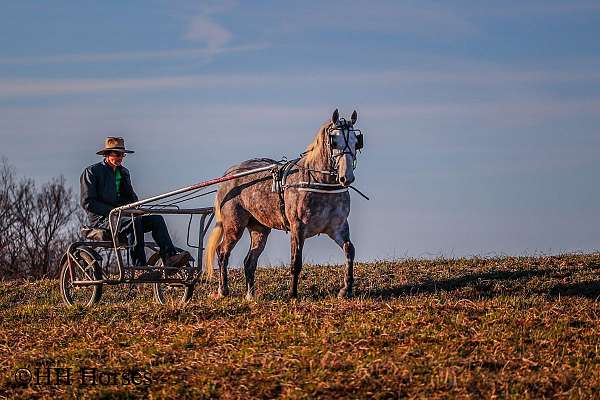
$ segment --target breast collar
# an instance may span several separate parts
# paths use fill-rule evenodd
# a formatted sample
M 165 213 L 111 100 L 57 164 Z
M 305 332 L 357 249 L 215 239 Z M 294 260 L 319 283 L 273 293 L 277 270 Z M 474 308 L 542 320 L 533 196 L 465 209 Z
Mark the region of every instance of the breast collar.
M 301 157 L 288 161 L 284 161 L 276 166 L 271 171 L 273 181 L 272 184 L 272 191 L 278 194 L 280 212 L 284 222 L 284 226 L 286 233 L 290 228 L 290 224 L 285 212 L 285 201 L 284 194 L 286 190 L 293 189 L 305 192 L 326 193 L 331 194 L 347 192 L 349 188 L 339 184 L 335 184 L 315 182 L 306 182 L 302 181 L 297 183 L 287 183 L 287 179 L 290 174 L 306 168 L 297 164 L 303 158 Z M 293 171 L 294 167 L 298 168 Z
M 307 169 L 304 167 L 297 164 L 303 158 L 301 157 L 288 161 L 272 170 L 273 183 L 271 191 L 279 193 L 282 197 L 284 191 L 288 189 L 295 189 L 299 191 L 333 194 L 347 192 L 349 188 L 338 183 L 328 183 L 316 182 L 309 179 L 309 181 L 302 181 L 295 183 L 287 183 L 287 179 L 295 166 L 299 169 Z M 316 171 L 322 173 L 324 171 Z

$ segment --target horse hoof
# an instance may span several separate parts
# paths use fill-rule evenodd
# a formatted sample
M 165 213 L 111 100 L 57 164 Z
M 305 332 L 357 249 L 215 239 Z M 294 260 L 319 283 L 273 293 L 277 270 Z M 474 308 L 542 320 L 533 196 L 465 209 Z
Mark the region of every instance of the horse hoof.
M 226 297 L 227 297 L 228 294 L 226 292 L 225 294 L 220 292 L 212 292 L 209 296 L 210 298 L 215 299 L 220 299 Z
M 352 298 L 352 292 L 351 290 L 341 289 L 338 294 L 338 298 L 341 299 L 347 299 Z
M 295 294 L 289 293 L 288 296 L 288 301 L 293 303 L 296 302 L 297 302 L 298 298 L 297 294 Z
M 253 301 L 255 300 L 255 296 L 249 293 L 247 293 L 245 297 L 246 300 L 249 301 Z

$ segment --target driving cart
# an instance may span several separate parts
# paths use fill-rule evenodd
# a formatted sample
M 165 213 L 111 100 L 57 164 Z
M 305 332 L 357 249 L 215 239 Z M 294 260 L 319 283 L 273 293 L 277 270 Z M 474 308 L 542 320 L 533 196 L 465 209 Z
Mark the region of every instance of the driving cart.
M 114 285 L 127 284 L 131 287 L 141 283 L 152 283 L 154 299 L 160 304 L 173 303 L 185 304 L 191 299 L 195 286 L 202 276 L 203 264 L 204 238 L 214 217 L 214 207 L 190 208 L 181 208 L 180 204 L 215 192 L 216 190 L 207 191 L 210 187 L 226 181 L 272 169 L 279 164 L 223 176 L 153 197 L 115 208 L 109 214 L 109 229 L 103 229 L 83 227 L 81 233 L 85 239 L 70 244 L 61 260 L 60 283 L 62 298 L 67 305 L 75 305 L 90 306 L 100 301 L 104 285 Z M 166 215 L 187 215 L 189 219 L 187 231 L 187 246 L 197 249 L 196 257 L 191 257 L 187 264 L 182 267 L 164 267 L 156 242 L 145 242 L 146 250 L 150 255 L 146 266 L 136 266 L 131 263 L 129 251 L 137 242 L 137 236 L 131 244 L 119 233 L 124 223 L 132 223 L 135 218 L 151 214 Z M 199 217 L 198 244 L 191 244 L 191 228 L 194 217 Z
M 202 271 L 203 246 L 204 238 L 214 214 L 212 207 L 187 209 L 177 208 L 165 208 L 158 210 L 146 207 L 140 207 L 121 210 L 110 230 L 82 227 L 82 235 L 87 239 L 70 244 L 61 262 L 60 285 L 63 301 L 70 305 L 80 304 L 88 307 L 98 302 L 102 295 L 103 285 L 151 283 L 154 298 L 158 303 L 165 304 L 170 302 L 185 304 L 191 299 L 195 285 L 199 281 Z M 125 237 L 112 234 L 119 231 L 120 225 L 143 215 L 151 214 L 172 215 L 187 215 L 191 218 L 188 225 L 187 244 L 197 249 L 196 258 L 192 257 L 183 267 L 165 267 L 159 254 L 158 247 L 154 242 L 145 242 L 146 251 L 150 256 L 146 266 L 132 266 L 128 250 L 136 244 L 128 244 Z M 194 216 L 199 216 L 198 245 L 190 243 L 190 233 L 191 223 Z M 154 271 L 160 272 L 149 279 L 145 273 Z

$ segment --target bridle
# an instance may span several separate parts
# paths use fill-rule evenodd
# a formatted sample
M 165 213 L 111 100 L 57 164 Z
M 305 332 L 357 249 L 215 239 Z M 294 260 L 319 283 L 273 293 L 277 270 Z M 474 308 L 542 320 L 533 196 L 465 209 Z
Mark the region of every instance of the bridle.
M 348 121 L 342 117 L 337 122 L 332 124 L 326 128 L 327 139 L 325 141 L 328 153 L 328 169 L 322 170 L 297 166 L 310 173 L 318 173 L 338 179 L 338 171 L 340 158 L 346 155 L 350 155 L 352 159 L 352 168 L 356 170 L 357 162 L 357 154 L 364 146 L 363 134 L 361 130 L 354 128 L 353 121 Z M 337 149 L 334 145 L 334 138 L 341 135 L 344 141 L 344 145 L 342 149 Z M 350 134 L 355 134 L 357 139 L 355 147 L 355 151 L 352 151 L 350 144 Z M 295 164 L 308 153 L 307 152 L 301 153 L 299 159 L 291 161 Z
M 357 160 L 356 154 L 364 147 L 363 135 L 360 129 L 355 129 L 351 121 L 348 121 L 341 117 L 338 121 L 327 128 L 328 142 L 330 162 L 329 165 L 329 173 L 337 177 L 340 158 L 346 155 L 350 155 L 352 159 L 352 168 L 356 170 Z M 341 150 L 334 147 L 334 137 L 338 136 L 341 136 L 344 141 L 344 146 Z M 357 139 L 357 140 L 354 152 L 350 146 L 350 134 L 355 134 Z
M 282 159 L 271 171 L 273 182 L 272 191 L 277 193 L 279 198 L 279 208 L 284 221 L 285 231 L 289 231 L 289 224 L 285 212 L 285 206 L 284 191 L 291 188 L 301 191 L 333 194 L 347 192 L 351 188 L 368 200 L 369 198 L 357 189 L 351 185 L 345 186 L 337 182 L 339 178 L 338 170 L 340 157 L 347 155 L 352 156 L 352 168 L 355 169 L 357 164 L 357 159 L 356 154 L 363 148 L 364 144 L 363 134 L 360 130 L 353 127 L 355 120 L 355 115 L 353 115 L 353 121 L 348 121 L 343 118 L 337 119 L 337 121 L 326 128 L 326 132 L 327 136 L 326 143 L 329 155 L 328 170 L 322 170 L 315 169 L 299 164 L 299 161 L 306 156 L 307 152 L 302 153 L 299 158 L 292 160 Z M 303 181 L 287 184 L 287 176 L 292 173 L 294 168 L 308 172 L 308 181 Z M 312 173 L 318 173 L 334 178 L 338 178 L 335 183 L 323 182 L 313 178 Z M 334 146 L 334 137 L 341 135 L 344 141 L 344 147 L 340 150 Z M 354 152 L 350 145 L 350 134 L 355 134 L 357 139 Z

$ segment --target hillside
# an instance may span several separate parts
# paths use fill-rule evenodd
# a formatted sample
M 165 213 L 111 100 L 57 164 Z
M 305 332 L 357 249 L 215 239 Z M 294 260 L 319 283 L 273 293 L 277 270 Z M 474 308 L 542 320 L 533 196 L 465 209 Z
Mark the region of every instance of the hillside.
M 335 296 L 344 276 L 341 267 L 305 266 L 302 274 L 299 301 L 287 302 L 288 268 L 261 269 L 257 271 L 258 301 L 248 302 L 243 299 L 243 272 L 231 270 L 232 297 L 224 300 L 209 299 L 207 294 L 217 286 L 215 282 L 199 284 L 191 304 L 183 309 L 153 304 L 148 286 L 126 299 L 126 286 L 108 288 L 100 304 L 90 309 L 63 307 L 56 281 L 0 282 L 0 398 L 74 397 L 97 398 L 179 398 L 183 397 L 260 398 L 306 398 L 491 397 L 523 398 L 532 397 L 588 398 L 600 393 L 600 254 L 549 257 L 439 260 L 412 260 L 360 264 L 355 268 L 356 299 L 339 301 Z M 33 369 L 45 366 L 71 368 L 71 385 L 21 385 L 14 376 L 19 368 Z M 80 367 L 104 376 L 107 384 L 80 385 Z M 139 385 L 129 382 L 131 368 L 141 370 Z

